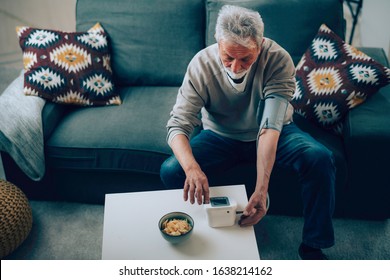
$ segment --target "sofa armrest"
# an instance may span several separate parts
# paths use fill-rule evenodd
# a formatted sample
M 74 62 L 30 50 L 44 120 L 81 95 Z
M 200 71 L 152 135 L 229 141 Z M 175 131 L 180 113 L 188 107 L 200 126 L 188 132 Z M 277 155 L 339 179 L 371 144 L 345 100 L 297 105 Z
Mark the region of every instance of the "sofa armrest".
M 358 49 L 372 58 L 377 62 L 383 65 L 384 66 L 389 67 L 389 62 L 385 52 L 383 48 L 367 47 L 359 47 Z
M 388 164 L 390 156 L 390 119 L 389 115 L 390 109 L 390 85 L 382 88 L 364 103 L 353 109 L 349 112 L 345 120 L 343 135 L 346 154 L 348 160 L 348 164 L 350 188 L 349 202 L 352 206 L 346 208 L 355 209 L 360 209 L 361 213 L 354 213 L 361 217 L 372 218 L 371 213 L 383 213 L 383 218 L 390 218 L 390 205 L 388 201 L 390 194 L 390 188 L 388 188 L 390 180 L 390 174 L 388 170 Z M 388 66 L 388 62 L 383 49 L 373 48 L 361 48 L 362 51 L 373 58 L 384 66 Z
M 51 102 L 46 102 L 46 103 L 42 111 L 42 121 L 44 137 L 44 141 L 46 142 L 47 140 L 51 135 L 54 130 L 65 114 L 73 108 L 72 106 L 53 103 Z
M 42 113 L 42 117 L 44 136 L 44 140 L 48 139 L 56 126 L 59 122 L 63 116 L 72 106 L 61 105 L 53 103 L 47 102 L 44 107 Z M 0 66 L 0 96 L 7 87 L 19 76 L 21 72 L 20 68 L 5 66 Z

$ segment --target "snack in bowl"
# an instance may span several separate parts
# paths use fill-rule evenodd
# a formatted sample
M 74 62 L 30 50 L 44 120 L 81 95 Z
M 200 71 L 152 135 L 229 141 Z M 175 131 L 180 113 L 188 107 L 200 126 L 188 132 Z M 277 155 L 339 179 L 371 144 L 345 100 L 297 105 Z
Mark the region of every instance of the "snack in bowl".
M 180 219 L 175 219 L 169 220 L 167 219 L 162 225 L 162 230 L 166 233 L 173 236 L 177 236 L 188 233 L 188 231 L 192 228 L 190 224 L 188 223 L 187 219 L 182 220 Z
M 194 223 L 193 219 L 187 214 L 182 212 L 172 212 L 163 216 L 160 220 L 158 225 L 161 233 L 164 238 L 168 241 L 172 243 L 178 243 L 188 239 L 193 231 Z

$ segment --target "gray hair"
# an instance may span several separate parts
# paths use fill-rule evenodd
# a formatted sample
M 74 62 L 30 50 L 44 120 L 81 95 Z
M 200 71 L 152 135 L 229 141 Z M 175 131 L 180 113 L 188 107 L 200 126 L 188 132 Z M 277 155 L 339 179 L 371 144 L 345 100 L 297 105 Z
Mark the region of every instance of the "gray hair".
M 233 42 L 241 45 L 245 47 L 250 47 L 253 39 L 256 42 L 258 47 L 260 47 L 263 39 L 264 28 L 264 24 L 262 19 L 259 13 L 255 11 L 241 7 L 229 5 L 224 5 L 219 12 L 216 25 L 216 30 L 215 37 L 218 43 L 220 40 Z

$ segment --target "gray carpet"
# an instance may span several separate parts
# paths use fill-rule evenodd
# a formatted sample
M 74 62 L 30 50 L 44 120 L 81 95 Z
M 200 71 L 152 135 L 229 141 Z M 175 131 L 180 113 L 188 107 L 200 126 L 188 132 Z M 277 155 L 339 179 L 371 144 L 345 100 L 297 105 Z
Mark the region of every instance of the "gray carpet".
M 33 227 L 29 236 L 23 244 L 5 259 L 70 260 L 93 260 L 101 259 L 104 206 L 100 205 L 94 205 L 59 202 L 31 201 L 31 205 L 33 212 Z M 334 219 L 336 245 L 325 251 L 331 259 L 340 260 L 390 260 L 390 220 L 380 221 L 371 221 Z M 297 248 L 301 239 L 302 218 L 281 216 L 266 216 L 255 228 L 261 258 L 269 260 L 280 260 L 284 259 L 291 260 L 298 259 Z

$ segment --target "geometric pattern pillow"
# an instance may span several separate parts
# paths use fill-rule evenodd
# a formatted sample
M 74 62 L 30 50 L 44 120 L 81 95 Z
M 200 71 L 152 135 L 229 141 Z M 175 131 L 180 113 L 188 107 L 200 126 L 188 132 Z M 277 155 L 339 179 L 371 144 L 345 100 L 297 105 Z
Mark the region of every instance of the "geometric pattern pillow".
M 19 38 L 19 43 L 23 53 L 24 73 L 24 94 L 38 96 L 56 103 L 80 105 L 85 106 L 121 104 L 121 100 L 114 87 L 110 58 L 110 51 L 108 43 L 108 37 L 102 26 L 98 23 L 86 32 L 66 32 L 25 27 L 17 27 L 16 31 Z
M 342 122 L 349 110 L 361 104 L 368 98 L 374 94 L 382 87 L 390 83 L 390 69 L 378 63 L 368 56 L 345 42 L 330 29 L 323 24 L 307 50 L 296 67 L 296 90 L 291 102 L 295 112 L 322 128 L 329 130 L 337 134 L 341 134 Z

